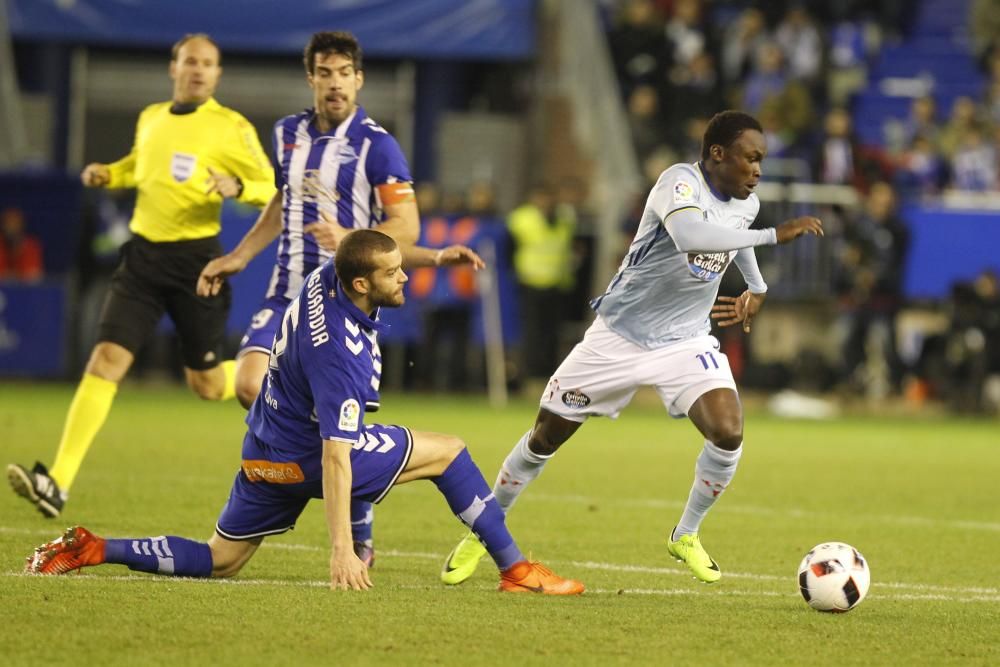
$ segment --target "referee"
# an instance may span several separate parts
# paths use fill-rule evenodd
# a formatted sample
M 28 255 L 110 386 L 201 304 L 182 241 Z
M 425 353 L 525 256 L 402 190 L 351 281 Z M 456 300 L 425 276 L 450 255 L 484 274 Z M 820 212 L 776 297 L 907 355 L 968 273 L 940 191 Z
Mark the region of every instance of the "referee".
M 220 360 L 231 296 L 227 287 L 212 297 L 197 297 L 195 290 L 199 274 L 207 262 L 222 254 L 218 238 L 222 200 L 227 197 L 261 207 L 274 195 L 274 172 L 252 125 L 240 114 L 219 104 L 212 96 L 221 74 L 220 49 L 207 34 L 188 34 L 174 45 L 169 70 L 173 85 L 173 100 L 150 105 L 139 115 L 133 148 L 127 156 L 111 164 L 91 163 L 84 168 L 80 178 L 86 187 L 137 188 L 137 199 L 130 227 L 134 237 L 125 245 L 102 310 L 98 338 L 68 412 L 52 472 L 38 462 L 32 471 L 13 463 L 6 468 L 13 490 L 37 506 L 45 517 L 58 517 L 87 451 L 110 410 L 117 387 L 165 311 L 171 317 L 180 338 L 187 383 L 202 399 L 218 400 L 234 397 L 234 362 Z

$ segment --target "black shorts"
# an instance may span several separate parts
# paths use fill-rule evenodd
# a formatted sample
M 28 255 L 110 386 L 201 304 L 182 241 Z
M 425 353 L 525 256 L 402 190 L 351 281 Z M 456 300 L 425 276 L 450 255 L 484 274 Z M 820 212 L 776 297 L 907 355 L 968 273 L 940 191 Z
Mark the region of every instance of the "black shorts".
M 98 341 L 116 343 L 136 354 L 150 336 L 165 311 L 174 323 L 181 343 L 184 365 L 193 370 L 207 370 L 220 364 L 231 297 L 230 286 L 226 284 L 217 296 L 205 298 L 196 295 L 196 284 L 201 271 L 210 260 L 223 254 L 218 237 L 183 241 L 154 243 L 136 235 L 121 249 L 121 260 L 114 274 L 101 312 Z

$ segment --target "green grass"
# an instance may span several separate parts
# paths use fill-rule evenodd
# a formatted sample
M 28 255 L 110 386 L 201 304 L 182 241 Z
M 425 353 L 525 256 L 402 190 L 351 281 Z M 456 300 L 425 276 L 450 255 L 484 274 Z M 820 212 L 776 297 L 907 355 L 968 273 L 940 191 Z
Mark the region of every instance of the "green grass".
M 488 560 L 464 586 L 448 588 L 438 582 L 440 562 L 463 531 L 432 484 L 420 481 L 394 490 L 377 511 L 375 589 L 366 593 L 328 591 L 328 543 L 320 503 L 312 503 L 292 533 L 269 539 L 237 579 L 200 581 L 137 574 L 113 565 L 62 578 L 20 575 L 24 558 L 37 545 L 77 522 L 107 536 L 181 535 L 207 540 L 238 465 L 243 413 L 236 404 L 203 404 L 181 389 L 125 385 L 86 462 L 62 518 L 47 521 L 15 495 L 0 489 L 0 630 L 3 664 L 379 664 L 838 664 L 1000 664 L 998 562 L 1000 551 L 1000 430 L 996 422 L 937 419 L 848 419 L 816 423 L 749 415 L 741 472 L 702 528 L 703 541 L 723 567 L 724 579 L 714 586 L 699 585 L 665 554 L 664 541 L 686 498 L 700 439 L 689 422 L 669 420 L 659 409 L 632 407 L 616 422 L 596 419 L 583 428 L 518 503 L 509 522 L 521 546 L 563 574 L 583 579 L 589 591 L 577 600 L 499 594 Z M 462 435 L 490 483 L 505 454 L 533 419 L 534 406 L 526 402 L 495 412 L 478 399 L 392 395 L 385 396 L 379 420 Z M 51 461 L 72 390 L 68 385 L 0 384 L 0 463 Z M 873 584 L 867 600 L 850 614 L 828 615 L 811 611 L 796 593 L 795 570 L 802 555 L 817 542 L 842 540 L 857 546 L 871 563 Z

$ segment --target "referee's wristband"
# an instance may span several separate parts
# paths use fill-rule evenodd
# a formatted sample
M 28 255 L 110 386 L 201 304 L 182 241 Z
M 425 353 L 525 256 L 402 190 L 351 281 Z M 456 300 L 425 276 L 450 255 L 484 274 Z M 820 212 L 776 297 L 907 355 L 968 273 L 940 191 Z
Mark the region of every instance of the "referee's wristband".
M 244 184 L 242 180 L 239 176 L 234 176 L 237 184 L 238 190 L 235 198 L 238 199 L 243 195 L 244 191 Z

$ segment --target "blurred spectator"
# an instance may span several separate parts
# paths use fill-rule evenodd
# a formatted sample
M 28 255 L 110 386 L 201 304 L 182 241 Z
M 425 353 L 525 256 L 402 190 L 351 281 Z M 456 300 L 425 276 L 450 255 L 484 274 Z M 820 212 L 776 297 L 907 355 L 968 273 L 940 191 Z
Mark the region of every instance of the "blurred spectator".
M 962 141 L 952 160 L 952 177 L 951 186 L 957 190 L 979 192 L 994 191 L 998 189 L 997 154 L 996 147 L 984 136 L 982 131 L 974 127 L 965 131 Z
M 770 40 L 763 13 L 757 8 L 747 8 L 725 30 L 722 41 L 720 65 L 724 80 L 729 85 L 735 85 L 742 81 L 749 72 L 755 55 L 762 46 Z
M 441 214 L 441 202 L 442 196 L 439 186 L 435 183 L 428 181 L 424 181 L 416 184 L 414 188 L 418 208 L 423 218 L 432 217 Z
M 706 32 L 702 24 L 702 6 L 700 0 L 675 0 L 672 13 L 665 27 L 665 34 L 672 51 L 672 70 L 688 67 L 696 58 L 707 51 Z
M 483 181 L 477 181 L 468 187 L 466 195 L 466 204 L 467 213 L 472 216 L 485 219 L 496 218 L 498 214 L 495 191 L 493 187 L 489 182 Z
M 555 370 L 558 357 L 558 339 L 560 327 L 565 317 L 565 293 L 573 288 L 572 245 L 575 232 L 575 217 L 565 217 L 565 209 L 560 210 L 550 186 L 537 184 L 530 192 L 528 200 L 510 213 L 506 224 L 514 242 L 514 266 L 518 281 L 521 312 L 523 376 L 529 378 L 546 378 Z
M 948 171 L 946 162 L 931 140 L 922 135 L 917 135 L 908 149 L 904 151 L 897 162 L 895 182 L 903 198 L 916 198 L 932 196 L 938 194 L 947 180 Z
M 827 97 L 831 104 L 841 106 L 846 105 L 852 95 L 866 85 L 869 49 L 868 45 L 869 39 L 865 24 L 858 21 L 843 20 L 837 23 L 830 31 L 829 59 L 827 77 Z
M 845 109 L 835 107 L 828 112 L 824 122 L 824 131 L 814 162 L 816 180 L 822 183 L 851 185 L 863 193 L 868 191 L 870 183 L 890 178 L 891 166 L 879 150 L 862 146 L 853 135 L 853 122 L 850 115 Z
M 928 95 L 915 98 L 911 104 L 908 117 L 902 120 L 892 119 L 886 123 L 886 143 L 889 150 L 894 154 L 898 155 L 911 145 L 918 135 L 924 137 L 933 143 L 937 142 L 941 129 L 937 119 L 937 105 L 933 96 Z
M 670 105 L 670 119 L 669 127 L 675 131 L 675 136 L 671 136 L 672 141 L 678 139 L 687 120 L 695 116 L 711 116 L 718 112 L 723 106 L 714 58 L 708 52 L 697 55 L 686 68 L 675 68 L 671 74 L 667 99 L 683 100 L 682 104 Z
M 837 284 L 843 337 L 841 378 L 845 383 L 879 394 L 889 387 L 878 388 L 881 382 L 897 387 L 902 371 L 896 350 L 895 318 L 903 298 L 902 284 L 908 240 L 907 228 L 897 215 L 895 195 L 889 183 L 879 182 L 872 185 L 861 214 L 845 223 Z M 872 371 L 879 368 L 885 369 L 881 375 Z
M 984 62 L 995 52 L 1000 51 L 1000 0 L 971 0 L 969 23 L 974 55 L 980 62 Z
M 996 410 L 996 405 L 989 406 L 985 390 L 987 380 L 993 374 L 1000 373 L 1000 297 L 996 272 L 988 271 L 978 276 L 973 283 L 958 283 L 953 285 L 950 298 L 947 304 L 949 312 L 949 328 L 944 334 L 930 337 L 924 342 L 917 368 L 918 380 L 929 387 L 929 393 L 943 399 L 957 412 L 980 412 L 989 408 Z
M 26 232 L 24 214 L 21 209 L 10 207 L 0 212 L 0 280 L 11 280 L 29 282 L 41 281 L 44 272 L 42 246 L 40 240 Z
M 758 114 L 767 100 L 778 96 L 784 91 L 789 79 L 784 70 L 784 56 L 779 46 L 769 42 L 763 45 L 758 52 L 753 69 L 747 78 L 744 86 L 742 107 L 749 113 Z
M 811 88 L 819 83 L 823 64 L 823 43 L 821 35 L 812 18 L 803 6 L 792 6 L 775 31 L 775 40 L 782 50 L 788 65 L 788 72 L 791 78 L 802 82 Z
M 662 21 L 652 0 L 627 0 L 622 11 L 620 24 L 609 32 L 609 45 L 620 85 L 625 99 L 637 85 L 658 85 L 671 62 L 669 43 L 664 34 Z
M 627 100 L 627 110 L 629 126 L 634 147 L 638 160 L 643 161 L 658 146 L 662 144 L 667 137 L 664 121 L 664 115 L 661 111 L 657 91 L 652 85 L 640 85 L 633 89 Z
M 940 134 L 939 146 L 942 153 L 950 161 L 955 155 L 964 142 L 966 132 L 970 130 L 979 130 L 983 128 L 976 105 L 972 98 L 965 96 L 961 96 L 955 99 L 948 122 L 942 130 Z

